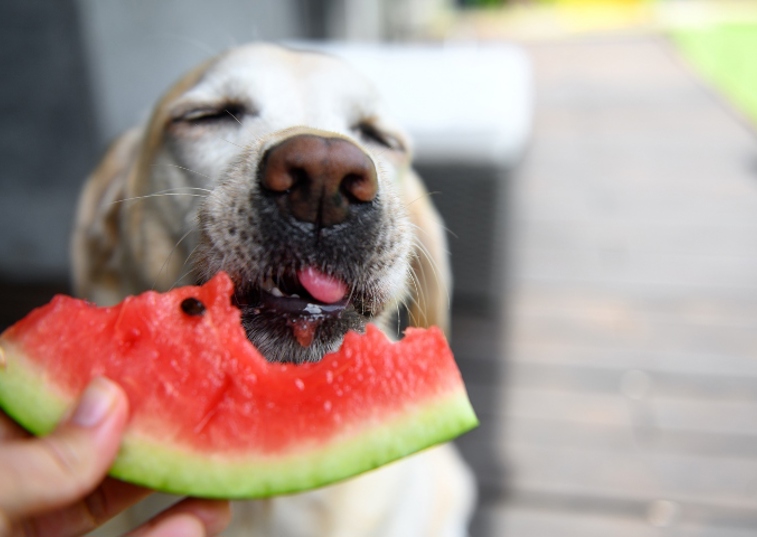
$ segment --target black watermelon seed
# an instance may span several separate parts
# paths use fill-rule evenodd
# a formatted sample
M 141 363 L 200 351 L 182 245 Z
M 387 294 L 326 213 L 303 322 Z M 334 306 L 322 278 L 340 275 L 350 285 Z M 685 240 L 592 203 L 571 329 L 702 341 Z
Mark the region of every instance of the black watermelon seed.
M 183 312 L 189 315 L 196 316 L 203 315 L 206 309 L 204 305 L 201 301 L 196 298 L 192 297 L 188 297 L 181 302 L 181 308 Z

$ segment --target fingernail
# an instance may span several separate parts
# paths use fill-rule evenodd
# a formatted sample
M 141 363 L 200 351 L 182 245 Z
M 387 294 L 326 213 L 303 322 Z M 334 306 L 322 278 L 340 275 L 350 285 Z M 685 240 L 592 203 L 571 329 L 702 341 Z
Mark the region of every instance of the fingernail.
M 185 514 L 178 514 L 180 515 L 171 516 L 161 521 L 144 534 L 146 534 L 152 537 L 201 537 L 205 535 L 209 535 L 205 530 L 201 521 L 191 515 Z M 144 535 L 137 530 L 136 535 L 140 536 Z
M 71 418 L 71 422 L 82 427 L 94 427 L 104 420 L 113 406 L 116 398 L 116 392 L 112 382 L 104 378 L 96 378 L 89 385 L 84 392 Z

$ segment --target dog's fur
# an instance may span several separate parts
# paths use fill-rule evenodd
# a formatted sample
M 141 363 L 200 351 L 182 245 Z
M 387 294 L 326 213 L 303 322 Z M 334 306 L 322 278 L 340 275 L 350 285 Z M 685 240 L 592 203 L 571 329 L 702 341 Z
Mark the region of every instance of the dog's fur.
M 238 289 L 258 288 L 309 265 L 346 283 L 349 290 L 348 321 L 318 320 L 312 345 L 299 344 L 290 326 L 254 309 L 246 315 L 249 338 L 272 360 L 311 361 L 339 343 L 346 328 L 360 328 L 369 320 L 391 331 L 400 305 L 407 304 L 412 324 L 446 326 L 449 277 L 442 224 L 421 182 L 411 169 L 408 141 L 386 117 L 370 84 L 338 60 L 326 55 L 257 44 L 232 50 L 190 72 L 159 101 L 147 125 L 128 132 L 113 145 L 89 180 L 81 198 L 73 241 L 74 284 L 78 294 L 102 304 L 115 303 L 128 294 L 203 281 L 220 269 L 229 272 Z M 473 502 L 472 477 L 451 446 L 442 446 L 354 479 L 310 493 L 236 505 L 234 525 L 227 535 L 251 535 L 264 537 L 463 536 Z M 345 140 L 362 150 L 376 169 L 377 192 L 368 203 L 351 202 L 349 216 L 337 225 L 302 222 L 277 210 L 279 194 L 261 187 L 261 170 L 273 148 L 303 133 L 331 140 Z

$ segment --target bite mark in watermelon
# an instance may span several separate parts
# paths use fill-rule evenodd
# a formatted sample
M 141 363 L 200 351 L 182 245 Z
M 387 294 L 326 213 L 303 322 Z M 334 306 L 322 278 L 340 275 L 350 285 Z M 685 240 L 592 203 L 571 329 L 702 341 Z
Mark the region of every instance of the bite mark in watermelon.
M 252 498 L 306 490 L 344 479 L 453 438 L 478 425 L 459 372 L 440 329 L 408 329 L 403 339 L 393 344 L 378 328 L 368 325 L 365 334 L 348 333 L 340 350 L 326 355 L 320 362 L 299 365 L 270 363 L 250 344 L 240 323 L 240 311 L 231 304 L 234 283 L 222 272 L 204 285 L 183 287 L 166 293 L 147 292 L 105 309 L 71 297 L 57 296 L 47 305 L 37 309 L 0 335 L 0 407 L 31 432 L 41 435 L 50 431 L 92 378 L 103 375 L 121 384 L 130 401 L 129 425 L 110 475 L 159 490 L 201 497 Z

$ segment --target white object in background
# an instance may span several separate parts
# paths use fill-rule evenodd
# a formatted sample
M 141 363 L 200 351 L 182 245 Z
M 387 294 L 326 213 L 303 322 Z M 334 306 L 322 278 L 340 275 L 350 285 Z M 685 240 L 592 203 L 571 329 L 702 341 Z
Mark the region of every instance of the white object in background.
M 533 105 L 530 61 L 524 51 L 515 45 L 461 45 L 371 44 L 304 42 L 299 41 L 290 44 L 295 48 L 318 50 L 342 57 L 367 76 L 376 84 L 391 113 L 413 138 L 418 162 L 445 163 L 510 168 L 520 160 L 530 137 Z

